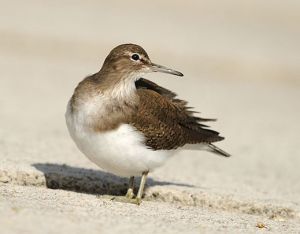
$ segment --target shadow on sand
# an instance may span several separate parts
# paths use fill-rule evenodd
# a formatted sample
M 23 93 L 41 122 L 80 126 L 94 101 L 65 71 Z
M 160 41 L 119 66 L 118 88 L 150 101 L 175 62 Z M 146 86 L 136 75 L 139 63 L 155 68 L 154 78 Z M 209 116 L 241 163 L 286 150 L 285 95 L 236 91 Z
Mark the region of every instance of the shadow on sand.
M 31 165 L 38 170 L 44 173 L 46 180 L 46 184 L 47 188 L 55 189 L 59 189 L 79 192 L 91 194 L 120 196 L 125 194 L 127 190 L 128 184 L 128 178 L 119 177 L 110 173 L 105 172 L 98 170 L 88 169 L 70 166 L 63 164 L 37 163 Z M 148 178 L 147 182 L 147 186 L 166 185 L 172 185 L 188 187 L 194 187 L 193 185 L 153 180 L 152 178 Z M 139 184 L 139 179 L 135 181 L 135 187 L 138 188 Z

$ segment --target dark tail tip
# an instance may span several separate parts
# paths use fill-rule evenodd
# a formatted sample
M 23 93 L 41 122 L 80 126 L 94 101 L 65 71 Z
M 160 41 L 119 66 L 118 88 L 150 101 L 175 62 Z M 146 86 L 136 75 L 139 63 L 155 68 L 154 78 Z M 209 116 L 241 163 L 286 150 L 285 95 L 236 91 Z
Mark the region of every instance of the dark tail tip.
M 218 155 L 220 155 L 225 157 L 229 157 L 232 156 L 228 153 L 224 151 L 216 146 L 212 144 L 208 144 L 209 150 L 214 153 Z

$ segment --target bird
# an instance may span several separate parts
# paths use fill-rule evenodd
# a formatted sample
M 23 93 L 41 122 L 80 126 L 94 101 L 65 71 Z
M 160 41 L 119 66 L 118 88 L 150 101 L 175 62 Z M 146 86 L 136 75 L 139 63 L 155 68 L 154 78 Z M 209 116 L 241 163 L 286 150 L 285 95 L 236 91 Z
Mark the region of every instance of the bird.
M 153 63 L 146 52 L 141 46 L 134 44 L 121 44 L 111 50 L 99 71 L 83 79 L 77 86 L 67 105 L 65 117 L 68 130 L 71 137 L 81 152 L 94 163 L 102 169 L 118 176 L 129 178 L 128 190 L 124 198 L 136 204 L 141 204 L 145 185 L 148 173 L 161 166 L 175 153 L 183 149 L 206 150 L 225 157 L 230 157 L 228 153 L 213 144 L 224 139 L 218 132 L 210 129 L 203 123 L 214 119 L 201 118 L 188 106 L 186 101 L 179 99 L 175 93 L 143 77 L 147 73 L 158 72 L 165 73 L 181 77 L 184 76 L 181 72 Z M 134 178 L 141 175 L 140 185 L 136 196 L 134 192 Z

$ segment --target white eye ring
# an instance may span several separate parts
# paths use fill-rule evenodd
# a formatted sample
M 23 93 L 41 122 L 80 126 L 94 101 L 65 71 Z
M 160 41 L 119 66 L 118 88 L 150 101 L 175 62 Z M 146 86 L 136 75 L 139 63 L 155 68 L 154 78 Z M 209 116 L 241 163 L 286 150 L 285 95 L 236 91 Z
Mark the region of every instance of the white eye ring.
M 136 61 L 140 60 L 140 58 L 139 54 L 135 53 L 133 55 L 132 53 L 131 60 Z

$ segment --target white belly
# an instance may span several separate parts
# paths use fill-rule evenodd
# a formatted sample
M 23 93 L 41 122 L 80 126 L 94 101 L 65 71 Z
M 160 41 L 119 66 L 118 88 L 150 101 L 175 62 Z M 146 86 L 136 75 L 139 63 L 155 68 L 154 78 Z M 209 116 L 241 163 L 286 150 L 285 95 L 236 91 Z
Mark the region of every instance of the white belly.
M 140 176 L 145 171 L 151 171 L 155 168 L 161 166 L 165 161 L 168 158 L 175 152 L 173 151 L 169 151 L 163 150 L 155 151 L 146 147 L 143 143 L 144 139 L 143 135 L 130 125 L 124 124 L 111 131 L 107 131 L 103 133 L 91 131 L 84 127 L 82 113 L 77 114 L 78 116 L 70 113 L 69 106 L 66 115 L 66 121 L 70 135 L 82 153 L 86 155 L 90 160 L 103 169 L 114 174 L 121 176 Z

